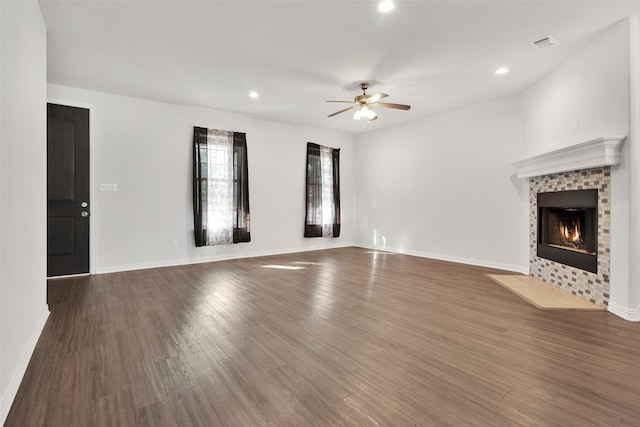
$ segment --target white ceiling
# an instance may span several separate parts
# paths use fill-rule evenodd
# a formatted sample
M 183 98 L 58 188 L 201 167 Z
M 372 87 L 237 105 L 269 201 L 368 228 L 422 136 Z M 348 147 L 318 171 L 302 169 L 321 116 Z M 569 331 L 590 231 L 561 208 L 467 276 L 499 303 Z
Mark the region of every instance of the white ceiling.
M 438 1 L 396 0 L 396 10 L 384 15 L 377 12 L 375 0 L 203 1 L 41 1 L 41 8 L 48 31 L 48 81 L 55 83 L 189 106 L 200 106 L 290 124 L 326 128 L 352 134 L 372 130 L 522 90 L 568 58 L 616 22 L 629 15 L 640 14 L 640 1 Z M 368 124 L 366 130 L 347 113 L 331 118 L 325 117 L 344 106 L 323 102 L 327 100 L 350 100 L 359 93 L 360 81 L 371 81 L 370 95 L 382 91 L 390 95 L 386 102 L 411 104 L 411 111 L 379 109 L 379 120 Z M 552 34 L 562 45 L 538 53 L 527 43 Z M 512 71 L 503 77 L 493 74 L 499 66 L 508 66 Z M 249 91 L 260 92 L 260 99 L 248 98 Z

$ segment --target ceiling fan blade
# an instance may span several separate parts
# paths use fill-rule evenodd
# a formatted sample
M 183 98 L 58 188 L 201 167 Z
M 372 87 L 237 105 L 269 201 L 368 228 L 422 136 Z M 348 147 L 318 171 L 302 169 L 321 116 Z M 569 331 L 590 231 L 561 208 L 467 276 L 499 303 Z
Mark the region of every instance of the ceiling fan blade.
M 346 108 L 329 115 L 326 117 L 332 117 L 341 113 L 345 112 L 354 108 L 355 108 L 355 106 L 351 106 L 351 107 Z
M 374 103 L 381 99 L 390 96 L 384 93 L 379 93 L 369 97 L 365 102 L 369 104 Z
M 411 107 L 408 105 L 401 104 L 387 103 L 376 103 L 376 105 L 382 107 L 386 108 L 390 108 L 404 110 L 409 110 Z
M 372 118 L 367 121 L 373 121 L 378 119 L 378 116 L 377 115 Z
M 326 102 L 341 103 L 353 103 L 353 101 L 338 101 L 332 100 L 330 101 L 324 101 Z

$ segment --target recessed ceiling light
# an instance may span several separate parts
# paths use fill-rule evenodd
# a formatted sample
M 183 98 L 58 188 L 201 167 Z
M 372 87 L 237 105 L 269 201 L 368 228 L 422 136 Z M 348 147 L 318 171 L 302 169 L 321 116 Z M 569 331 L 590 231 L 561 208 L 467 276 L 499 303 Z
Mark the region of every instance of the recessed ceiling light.
M 395 5 L 393 1 L 389 0 L 384 0 L 379 2 L 377 7 L 378 11 L 383 12 L 388 12 L 392 11 L 395 7 Z
M 496 74 L 501 75 L 505 74 L 509 72 L 509 69 L 505 67 L 500 67 L 502 68 L 498 68 L 495 72 Z
M 257 92 L 253 91 L 249 93 L 249 97 L 254 98 L 258 98 L 259 96 L 259 94 Z

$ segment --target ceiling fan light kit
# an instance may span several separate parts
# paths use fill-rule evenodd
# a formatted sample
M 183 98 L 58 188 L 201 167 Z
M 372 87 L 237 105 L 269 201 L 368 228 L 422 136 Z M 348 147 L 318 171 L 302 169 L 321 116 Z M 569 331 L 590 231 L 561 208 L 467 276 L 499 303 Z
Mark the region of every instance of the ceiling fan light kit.
M 390 0 L 384 0 L 379 2 L 377 6 L 377 10 L 384 13 L 392 11 L 395 7 L 395 4 Z
M 351 106 L 328 115 L 328 117 L 332 117 L 347 111 L 354 109 L 356 110 L 353 116 L 354 120 L 364 119 L 365 121 L 372 121 L 378 118 L 372 107 L 379 107 L 405 110 L 409 110 L 411 106 L 403 104 L 383 103 L 378 101 L 388 96 L 387 94 L 381 93 L 373 95 L 367 95 L 366 91 L 369 85 L 366 81 L 359 85 L 363 92 L 362 95 L 355 96 L 354 101 L 326 101 L 328 102 L 351 103 Z
M 371 108 L 364 105 L 354 113 L 353 118 L 354 120 L 358 120 L 362 118 L 365 118 L 370 121 L 377 119 L 377 115 L 376 114 Z

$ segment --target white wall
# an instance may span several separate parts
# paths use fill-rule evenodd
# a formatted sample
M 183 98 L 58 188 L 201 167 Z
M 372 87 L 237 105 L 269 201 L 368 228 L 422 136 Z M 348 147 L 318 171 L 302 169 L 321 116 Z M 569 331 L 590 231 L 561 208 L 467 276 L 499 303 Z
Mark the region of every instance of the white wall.
M 527 216 L 528 198 L 526 183 L 515 180 L 511 163 L 522 155 L 522 127 L 519 97 L 514 96 L 494 100 L 433 116 L 406 124 L 362 135 L 356 138 L 357 239 L 363 244 L 429 257 L 528 272 Z
M 1 402 L 0 425 L 4 422 L 48 314 L 46 302 L 46 40 L 46 31 L 37 2 L 4 2 L 0 3 L 1 35 L 1 103 L 0 218 L 0 381 Z
M 562 65 L 524 91 L 522 95 L 522 105 L 524 129 L 524 155 L 528 156 L 545 152 L 605 136 L 622 134 L 628 135 L 629 112 L 628 26 L 626 21 L 620 21 L 584 49 Z M 579 130 L 574 129 L 577 119 L 580 123 Z
M 630 109 L 629 144 L 631 161 L 634 166 L 630 172 L 630 190 L 633 206 L 630 210 L 631 221 L 630 226 L 632 239 L 630 243 L 630 259 L 637 260 L 640 255 L 640 19 L 637 15 L 629 18 L 630 42 L 629 48 L 630 66 Z M 640 321 L 640 266 L 635 262 L 630 265 L 633 270 L 630 271 L 630 292 L 628 308 L 629 312 L 627 317 Z
M 523 92 L 524 147 L 525 157 L 591 140 L 602 136 L 629 135 L 630 112 L 629 29 L 629 20 L 622 20 L 613 26 L 584 49 L 551 73 Z M 631 225 L 637 223 L 640 218 L 631 209 L 633 202 L 630 190 L 632 173 L 640 166 L 631 154 L 632 149 L 638 142 L 629 137 L 623 146 L 622 164 L 612 168 L 611 253 L 611 284 L 609 309 L 623 316 L 633 308 L 632 289 L 639 287 L 637 278 L 632 277 L 631 242 L 635 237 L 630 234 Z M 576 130 L 577 119 L 581 123 Z
M 329 247 L 351 244 L 354 240 L 353 219 L 352 137 L 330 131 L 261 121 L 234 114 L 167 104 L 56 85 L 48 85 L 48 99 L 68 100 L 93 105 L 92 154 L 94 161 L 94 196 L 92 214 L 98 273 L 165 265 Z M 192 142 L 193 126 L 247 132 L 252 242 L 235 245 L 196 248 L 194 244 L 192 206 Z M 303 239 L 304 215 L 306 145 L 308 141 L 341 149 L 342 232 L 340 238 Z M 116 183 L 118 192 L 98 192 L 100 183 Z M 172 240 L 178 240 L 178 248 L 172 248 Z

